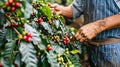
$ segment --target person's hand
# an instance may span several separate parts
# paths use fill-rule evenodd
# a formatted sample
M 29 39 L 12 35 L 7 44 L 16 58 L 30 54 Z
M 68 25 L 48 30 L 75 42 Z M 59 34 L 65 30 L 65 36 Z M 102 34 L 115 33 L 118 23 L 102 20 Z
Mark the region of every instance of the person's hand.
M 57 15 L 63 14 L 62 13 L 62 11 L 64 7 L 57 4 L 49 4 L 49 5 L 51 8 L 52 12 L 56 14 Z
M 71 6 L 65 6 L 67 7 L 56 4 L 49 4 L 49 6 L 50 6 L 53 13 L 53 14 L 60 15 L 64 16 L 68 18 L 72 18 L 73 16 L 73 11 Z
M 100 28 L 99 30 L 99 25 L 95 23 L 92 23 L 85 25 L 79 29 L 79 30 L 76 34 L 75 36 L 77 40 L 80 40 L 80 42 L 85 42 L 90 40 L 94 38 L 97 34 L 101 32 Z

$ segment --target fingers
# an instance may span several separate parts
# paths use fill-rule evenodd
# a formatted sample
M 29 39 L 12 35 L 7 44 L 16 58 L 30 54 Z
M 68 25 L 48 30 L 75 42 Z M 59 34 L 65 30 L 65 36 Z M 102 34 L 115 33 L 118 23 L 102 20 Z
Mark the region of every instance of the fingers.
M 52 13 L 58 15 L 62 14 L 62 12 L 60 8 L 60 5 L 56 4 L 49 4 L 51 3 L 48 4 L 51 8 Z
M 85 38 L 81 36 L 81 33 L 80 35 L 78 31 L 75 36 L 75 38 L 81 42 L 84 42 L 85 40 Z
M 49 4 L 51 3 L 47 4 L 52 8 L 54 8 L 58 6 L 58 4 Z
M 88 39 L 82 31 L 83 30 L 80 30 L 76 33 L 75 38 L 81 42 L 85 42 L 89 40 Z
M 54 14 L 56 11 L 54 8 L 51 8 L 52 13 Z
M 78 31 L 75 36 L 77 40 L 81 39 L 82 37 L 79 33 Z

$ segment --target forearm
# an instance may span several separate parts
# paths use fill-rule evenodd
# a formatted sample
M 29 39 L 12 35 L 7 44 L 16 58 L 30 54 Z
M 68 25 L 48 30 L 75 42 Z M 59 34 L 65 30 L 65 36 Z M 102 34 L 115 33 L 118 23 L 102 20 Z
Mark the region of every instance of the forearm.
M 96 21 L 95 23 L 98 27 L 98 30 L 96 31 L 100 32 L 110 29 L 111 29 L 115 28 L 120 27 L 120 15 L 118 13 L 117 15 L 111 16 L 101 20 Z

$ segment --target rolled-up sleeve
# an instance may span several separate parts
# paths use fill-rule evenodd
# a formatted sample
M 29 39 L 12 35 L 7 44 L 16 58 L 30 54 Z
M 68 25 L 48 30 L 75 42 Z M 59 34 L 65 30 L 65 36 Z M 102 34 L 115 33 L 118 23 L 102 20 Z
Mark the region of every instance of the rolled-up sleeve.
M 83 8 L 84 4 L 83 0 L 74 0 L 72 4 L 71 5 L 73 12 L 73 19 L 80 17 L 80 16 L 83 12 Z
M 120 9 L 120 0 L 114 0 L 119 9 Z M 120 15 L 120 12 L 119 13 Z

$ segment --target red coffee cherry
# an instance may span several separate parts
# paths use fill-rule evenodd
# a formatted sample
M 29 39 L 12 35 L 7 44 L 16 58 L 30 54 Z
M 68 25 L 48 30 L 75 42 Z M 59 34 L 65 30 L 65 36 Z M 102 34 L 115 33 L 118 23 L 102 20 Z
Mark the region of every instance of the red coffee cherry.
M 64 44 L 68 44 L 69 43 L 69 39 L 67 35 L 63 40 Z
M 31 42 L 32 42 L 32 38 L 30 37 L 28 37 L 26 41 Z
M 26 33 L 26 36 L 31 38 L 32 36 L 32 34 L 30 33 Z
M 53 49 L 52 48 L 49 44 L 47 47 L 48 52 L 49 51 Z
M 11 7 L 11 11 L 15 12 L 16 10 L 16 8 L 15 7 Z
M 40 18 L 36 20 L 37 25 L 38 24 L 41 24 L 43 21 L 42 17 L 40 17 Z
M 19 8 L 20 6 L 20 2 L 15 2 L 15 7 Z
M 5 4 L 7 7 L 10 6 L 10 2 L 6 2 L 6 4 Z
M 13 27 L 17 27 L 18 25 L 18 23 L 14 23 L 10 25 Z
M 23 37 L 22 39 L 28 42 L 32 42 L 32 34 L 30 33 L 26 33 Z
M 22 40 L 23 38 L 23 40 L 27 40 L 27 36 L 25 36 L 27 35 L 23 36 Z

